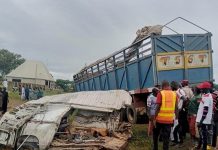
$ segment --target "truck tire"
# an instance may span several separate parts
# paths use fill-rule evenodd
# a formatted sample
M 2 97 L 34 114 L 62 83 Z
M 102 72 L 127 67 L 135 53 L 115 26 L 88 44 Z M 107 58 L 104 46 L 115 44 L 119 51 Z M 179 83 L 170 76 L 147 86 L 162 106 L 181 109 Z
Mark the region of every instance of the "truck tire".
M 126 113 L 128 122 L 132 123 L 132 124 L 136 123 L 137 119 L 137 113 L 135 108 L 131 105 L 132 106 L 128 106 L 126 110 Z

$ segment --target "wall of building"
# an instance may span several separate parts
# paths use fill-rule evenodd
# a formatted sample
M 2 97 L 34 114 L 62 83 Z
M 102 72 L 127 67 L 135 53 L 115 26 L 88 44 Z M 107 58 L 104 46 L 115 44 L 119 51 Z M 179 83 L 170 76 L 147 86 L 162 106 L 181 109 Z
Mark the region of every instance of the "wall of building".
M 7 80 L 9 84 L 9 89 L 11 89 L 15 87 L 17 87 L 21 84 L 26 85 L 28 85 L 32 87 L 36 87 L 49 88 L 54 88 L 55 86 L 55 82 L 53 81 L 48 81 L 41 79 L 33 79 L 19 78 L 15 78 L 7 77 Z

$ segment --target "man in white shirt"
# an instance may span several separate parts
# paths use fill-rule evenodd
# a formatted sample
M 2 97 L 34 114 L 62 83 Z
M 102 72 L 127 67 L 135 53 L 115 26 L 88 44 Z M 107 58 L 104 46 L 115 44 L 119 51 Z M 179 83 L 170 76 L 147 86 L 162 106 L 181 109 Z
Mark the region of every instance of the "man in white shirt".
M 196 122 L 197 122 L 200 134 L 200 137 L 199 142 L 197 148 L 200 149 L 202 144 L 203 144 L 203 146 L 202 150 L 207 150 L 207 145 L 211 145 L 212 135 L 212 124 L 213 106 L 213 100 L 212 96 L 210 92 L 211 86 L 211 84 L 207 82 L 204 82 L 200 84 L 196 87 L 202 90 L 202 99 L 199 106 L 197 114 Z
M 182 80 L 181 82 L 182 88 L 185 93 L 185 95 L 186 95 L 188 100 L 190 100 L 194 95 L 192 90 L 189 86 L 189 81 L 187 80 Z
M 183 89 L 179 87 L 177 91 L 176 90 L 177 95 L 179 98 L 178 107 L 179 111 L 183 108 L 183 104 L 186 99 L 186 94 Z
M 186 100 L 186 96 L 185 93 L 181 87 L 180 89 L 180 86 L 176 81 L 172 81 L 171 83 L 171 87 L 174 92 L 175 90 L 177 95 L 178 101 L 178 107 L 177 105 L 179 113 L 178 115 L 178 119 L 175 119 L 174 124 L 173 131 L 172 131 L 173 136 L 173 140 L 171 146 L 175 146 L 175 145 L 179 144 L 179 148 L 180 148 L 184 146 L 183 143 L 183 138 L 184 136 L 186 131 L 183 130 L 185 129 L 184 122 L 187 120 L 185 110 L 183 110 L 184 102 Z M 178 136 L 179 134 L 179 138 L 178 140 Z
M 21 91 L 21 100 L 25 100 L 25 89 L 23 84 Z
M 189 130 L 189 125 L 187 115 L 188 117 L 188 112 L 187 108 L 189 103 L 191 99 L 194 95 L 192 90 L 189 86 L 189 81 L 187 80 L 182 80 L 181 83 L 183 91 L 185 92 L 186 100 L 185 99 L 183 106 L 184 104 L 184 121 L 181 123 L 183 123 L 183 127 L 184 127 L 182 132 L 184 137 L 185 135 L 186 137 L 186 134 Z
M 4 86 L 7 90 L 8 88 L 8 83 L 6 78 L 3 82 L 3 88 Z

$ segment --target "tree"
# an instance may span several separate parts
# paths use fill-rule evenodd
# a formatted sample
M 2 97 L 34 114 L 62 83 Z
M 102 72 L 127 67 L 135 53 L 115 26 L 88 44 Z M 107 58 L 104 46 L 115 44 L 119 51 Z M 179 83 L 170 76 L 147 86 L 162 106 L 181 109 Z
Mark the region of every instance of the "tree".
M 218 84 L 214 84 L 214 87 L 217 91 L 218 89 Z
M 56 81 L 56 85 L 63 89 L 65 93 L 66 92 L 73 92 L 74 88 L 73 89 L 74 85 L 74 82 L 72 81 L 67 80 L 57 79 Z
M 10 71 L 14 69 L 20 65 L 21 64 L 25 62 L 25 61 L 24 57 L 23 59 L 21 55 L 17 54 L 11 52 L 6 49 L 0 49 L 0 76 L 3 77 L 7 74 L 11 72 Z

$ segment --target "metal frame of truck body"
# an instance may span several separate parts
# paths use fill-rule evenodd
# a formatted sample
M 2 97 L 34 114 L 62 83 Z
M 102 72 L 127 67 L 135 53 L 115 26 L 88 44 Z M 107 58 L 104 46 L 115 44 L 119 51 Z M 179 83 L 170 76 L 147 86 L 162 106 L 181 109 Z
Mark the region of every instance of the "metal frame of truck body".
M 114 89 L 124 89 L 130 92 L 133 97 L 133 104 L 136 108 L 139 107 L 144 106 L 146 97 L 151 90 L 153 86 L 160 84 L 163 80 L 174 81 L 180 81 L 184 79 L 188 79 L 191 84 L 196 84 L 203 81 L 213 81 L 213 72 L 212 55 L 211 38 L 212 34 L 206 30 L 199 27 L 208 33 L 202 34 L 185 34 L 163 35 L 151 35 L 121 50 L 116 52 L 111 55 L 96 62 L 82 69 L 79 73 L 74 76 L 75 87 L 77 91 L 109 90 Z M 159 56 L 174 56 L 181 55 L 183 59 L 182 67 L 175 67 L 171 66 L 171 69 L 165 68 L 160 69 L 158 62 Z M 191 54 L 194 58 L 196 54 L 205 54 L 208 58 L 208 65 L 204 66 L 188 66 L 187 59 Z M 130 57 L 129 54 L 135 54 Z

